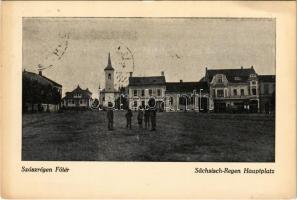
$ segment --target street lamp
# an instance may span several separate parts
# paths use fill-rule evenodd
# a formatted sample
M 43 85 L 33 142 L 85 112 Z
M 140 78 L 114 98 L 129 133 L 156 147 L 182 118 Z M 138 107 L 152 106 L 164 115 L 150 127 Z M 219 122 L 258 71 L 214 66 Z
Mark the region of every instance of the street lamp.
M 196 95 L 196 90 L 193 90 L 193 95 L 194 99 L 193 97 L 194 105 L 194 109 L 192 110 L 196 110 L 197 106 Z M 198 111 L 199 113 L 199 108 Z
M 199 106 L 199 110 L 204 110 L 202 109 L 201 108 L 201 93 L 203 90 L 204 89 L 200 89 L 199 99 L 200 97 Z
M 143 91 L 145 91 L 144 96 L 145 106 L 149 105 L 148 104 L 147 99 L 147 95 L 149 92 L 148 93 L 149 89 L 147 88 Z

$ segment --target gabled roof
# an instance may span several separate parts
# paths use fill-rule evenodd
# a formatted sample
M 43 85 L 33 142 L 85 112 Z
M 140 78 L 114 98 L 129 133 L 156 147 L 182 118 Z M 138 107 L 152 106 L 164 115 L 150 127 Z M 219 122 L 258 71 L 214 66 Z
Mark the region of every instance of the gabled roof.
M 81 94 L 82 96 L 82 98 L 91 98 L 92 93 L 88 90 L 88 88 L 84 90 L 78 85 L 77 88 L 76 87 L 73 91 L 69 92 L 66 92 L 65 95 L 67 95 L 63 98 L 73 98 L 75 94 Z
M 91 93 L 87 87 L 85 91 L 89 93 L 90 94 L 92 94 L 92 91 Z
M 245 68 L 233 69 L 207 69 L 206 74 L 206 78 L 210 81 L 212 80 L 213 76 L 215 76 L 217 74 L 224 74 L 229 82 L 244 82 L 248 80 L 251 73 L 252 74 L 256 74 L 256 73 L 253 67 L 249 68 Z
M 195 89 L 198 94 L 200 91 L 201 88 L 203 93 L 210 91 L 209 90 L 208 83 L 206 82 L 167 82 L 166 85 L 166 92 L 187 92 L 192 93 Z
M 107 67 L 103 70 L 114 70 L 114 68 L 113 68 L 111 63 L 110 52 L 108 55 L 108 62 Z
M 60 87 L 60 88 L 63 86 L 50 79 L 46 77 L 32 72 L 24 71 L 23 70 L 23 75 L 26 79 L 27 78 L 35 80 L 44 85 L 51 85 L 56 87 Z
M 165 85 L 165 76 L 152 76 L 150 77 L 129 77 L 129 86 L 136 86 L 153 85 Z
M 275 82 L 275 80 L 276 76 L 274 75 L 259 75 L 258 78 L 259 81 L 262 82 Z

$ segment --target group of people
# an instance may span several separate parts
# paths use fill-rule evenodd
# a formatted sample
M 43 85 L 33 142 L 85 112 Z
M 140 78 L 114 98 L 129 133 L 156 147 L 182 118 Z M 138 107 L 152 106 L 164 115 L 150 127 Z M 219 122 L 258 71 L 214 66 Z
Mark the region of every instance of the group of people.
M 138 110 L 137 119 L 139 128 L 142 129 L 143 127 L 143 122 L 144 124 L 145 129 L 147 129 L 151 128 L 151 131 L 155 131 L 156 129 L 156 110 L 147 106 L 144 108 L 141 106 L 139 106 Z M 131 109 L 128 109 L 126 115 L 125 114 L 127 123 L 126 127 L 131 129 L 132 127 L 132 119 L 133 115 Z
M 143 129 L 143 123 L 145 129 L 150 129 L 151 131 L 155 131 L 156 129 L 156 109 L 154 108 L 150 108 L 149 106 L 143 107 L 144 106 L 139 106 L 137 114 L 137 120 L 139 129 Z M 113 130 L 113 110 L 110 106 L 107 111 L 108 129 L 109 130 Z M 132 129 L 132 122 L 133 114 L 131 109 L 128 109 L 126 115 L 125 113 L 126 121 L 126 128 Z

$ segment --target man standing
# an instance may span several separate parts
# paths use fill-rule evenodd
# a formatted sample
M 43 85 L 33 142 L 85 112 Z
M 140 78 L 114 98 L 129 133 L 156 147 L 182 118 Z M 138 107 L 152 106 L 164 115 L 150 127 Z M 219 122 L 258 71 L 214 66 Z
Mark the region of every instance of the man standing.
M 126 115 L 125 114 L 127 125 L 126 123 L 126 128 L 132 129 L 131 124 L 132 119 L 131 121 L 133 115 L 132 112 L 130 108 L 128 108 Z
M 142 129 L 143 127 L 143 114 L 144 116 L 142 106 L 139 106 L 137 119 L 138 121 L 139 128 Z
M 108 126 L 108 130 L 113 130 L 113 104 L 110 102 L 108 102 L 107 114 Z
M 156 131 L 156 110 L 154 107 L 150 109 L 151 124 L 151 128 L 152 127 L 151 131 Z
M 148 129 L 150 126 L 150 111 L 148 106 L 146 106 L 145 109 L 144 114 L 145 128 L 146 129 Z
M 151 131 L 155 131 L 156 129 L 156 102 L 154 98 L 151 98 L 151 100 L 150 98 L 148 102 L 150 113 L 151 129 Z

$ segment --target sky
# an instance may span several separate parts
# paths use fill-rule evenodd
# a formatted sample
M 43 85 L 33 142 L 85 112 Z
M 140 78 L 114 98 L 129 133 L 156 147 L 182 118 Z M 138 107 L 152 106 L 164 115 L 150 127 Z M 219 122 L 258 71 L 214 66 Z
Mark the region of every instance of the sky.
M 84 89 L 89 88 L 94 98 L 98 97 L 98 87 L 104 88 L 104 69 L 107 65 L 108 53 L 110 52 L 112 64 L 115 69 L 116 87 L 127 84 L 127 75 L 133 70 L 133 76 L 158 76 L 164 71 L 167 82 L 186 81 L 198 81 L 205 75 L 205 68 L 214 69 L 248 68 L 253 66 L 258 74 L 275 74 L 275 20 L 266 18 L 243 19 L 239 18 L 23 18 L 23 69 L 38 73 L 38 67 L 44 68 L 43 75 L 57 82 L 63 86 L 63 94 L 76 88 L 78 84 Z

